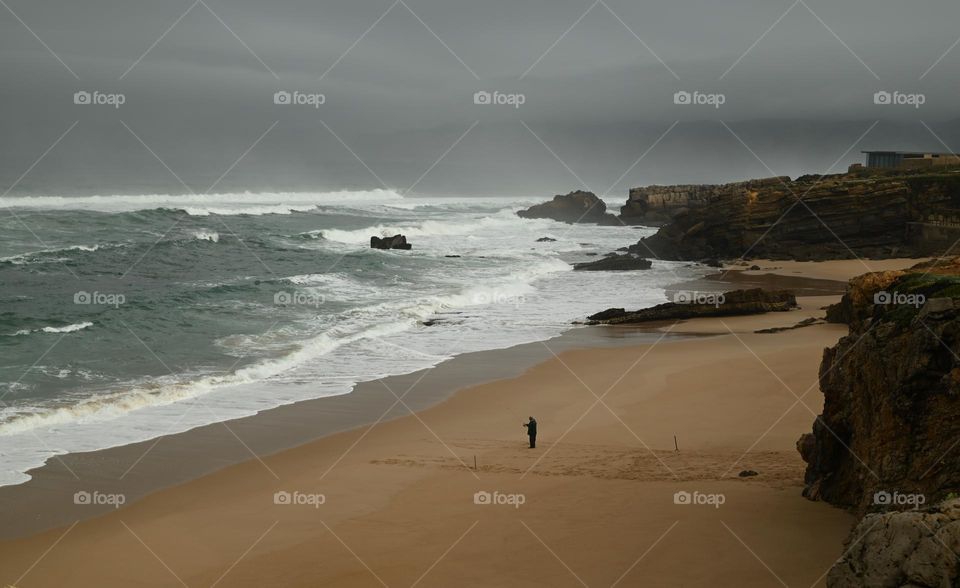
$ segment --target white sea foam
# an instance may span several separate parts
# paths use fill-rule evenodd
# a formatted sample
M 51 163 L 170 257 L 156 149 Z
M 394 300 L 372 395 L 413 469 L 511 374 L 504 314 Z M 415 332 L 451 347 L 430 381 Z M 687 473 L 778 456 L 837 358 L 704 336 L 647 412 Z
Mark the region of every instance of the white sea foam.
M 166 208 L 184 210 L 193 215 L 224 214 L 287 214 L 293 211 L 307 211 L 319 206 L 340 206 L 365 203 L 382 204 L 401 201 L 403 197 L 391 190 L 310 192 L 192 194 L 182 195 L 154 194 L 150 195 L 41 196 L 7 197 L 4 202 L 9 206 L 36 209 L 89 210 L 108 212 L 120 212 Z
M 192 233 L 194 237 L 199 240 L 203 240 L 208 241 L 215 243 L 219 242 L 220 238 L 219 233 L 211 230 L 203 229 L 205 230 L 197 230 Z
M 533 230 L 545 230 L 558 225 L 553 221 L 544 219 L 526 220 L 517 217 L 513 210 L 507 209 L 496 214 L 453 220 L 429 220 L 403 225 L 378 225 L 355 230 L 347 230 L 329 229 L 321 231 L 322 237 L 327 240 L 349 244 L 359 244 L 368 243 L 372 235 L 383 236 L 402 234 L 412 240 L 420 237 L 473 236 L 493 235 L 507 231 L 514 231 L 521 228 L 526 232 Z
M 394 211 L 398 220 L 354 230 L 320 229 L 309 232 L 322 238 L 303 242 L 313 248 L 340 250 L 364 249 L 371 234 L 405 233 L 414 243 L 414 250 L 400 259 L 380 262 L 380 251 L 369 254 L 387 269 L 381 279 L 390 277 L 395 262 L 410 273 L 412 267 L 431 267 L 431 271 L 398 279 L 396 287 L 379 287 L 362 273 L 304 273 L 281 278 L 292 288 L 315 291 L 338 303 L 337 311 L 306 313 L 299 322 L 286 324 L 261 335 L 231 335 L 215 343 L 228 353 L 243 356 L 254 350 L 260 359 L 231 373 L 187 374 L 142 381 L 77 399 L 77 395 L 34 406 L 9 406 L 0 410 L 0 432 L 5 446 L 18 448 L 5 455 L 6 473 L 0 471 L 0 485 L 24 481 L 24 472 L 52 456 L 54 452 L 30 440 L 56 429 L 57 453 L 87 451 L 149 439 L 307 399 L 348 393 L 356 382 L 427 368 L 456 354 L 546 339 L 569 329 L 570 322 L 596 310 L 616 305 L 642 307 L 664 301 L 663 286 L 677 280 L 672 265 L 657 261 L 649 271 L 598 276 L 575 271 L 559 257 L 587 249 L 603 253 L 636 240 L 645 233 L 620 227 L 570 226 L 551 221 L 518 219 L 511 203 L 495 214 L 474 211 L 472 203 L 446 203 L 454 212 L 431 209 L 415 214 Z M 437 200 L 423 203 L 376 191 L 352 201 L 354 206 L 437 207 Z M 116 205 L 128 209 L 155 208 L 158 202 L 128 201 Z M 227 203 L 193 202 L 207 213 Z M 259 205 L 287 207 L 291 202 L 279 198 Z M 203 228 L 193 238 L 209 239 L 214 233 Z M 464 253 L 464 259 L 441 259 L 444 253 Z M 536 238 L 546 235 L 559 239 L 555 242 L 537 243 Z M 80 323 L 54 329 L 82 329 L 92 325 Z M 428 328 L 423 321 L 439 318 L 439 322 Z M 330 199 L 319 206 L 338 206 Z
M 28 335 L 34 333 L 72 333 L 93 326 L 93 322 L 82 322 L 60 327 L 49 327 L 49 326 L 36 329 L 22 329 L 15 332 L 10 336 L 17 336 Z
M 252 215 L 285 214 L 311 211 L 318 208 L 370 210 L 415 210 L 420 208 L 441 207 L 447 210 L 470 209 L 481 207 L 502 206 L 508 202 L 517 206 L 533 204 L 541 198 L 496 196 L 488 197 L 467 196 L 459 197 L 422 197 L 403 196 L 389 188 L 363 191 L 291 192 L 253 192 L 173 195 L 168 194 L 126 195 L 62 196 L 57 195 L 8 197 L 4 199 L 7 206 L 28 209 L 51 210 L 88 210 L 104 212 L 124 212 L 161 209 L 182 210 L 193 216 L 222 215 Z
M 7 262 L 19 265 L 27 263 L 33 258 L 40 255 L 73 251 L 80 251 L 91 252 L 99 250 L 103 245 L 74 245 L 58 248 L 53 248 L 35 251 L 27 252 L 10 256 L 0 257 L 0 262 Z
M 0 417 L 7 421 L 0 424 L 0 436 L 14 435 L 38 429 L 78 422 L 86 424 L 109 421 L 148 407 L 160 407 L 202 396 L 220 388 L 260 382 L 309 363 L 342 347 L 363 340 L 376 341 L 408 331 L 435 313 L 456 308 L 510 302 L 534 290 L 529 282 L 550 273 L 569 270 L 570 266 L 558 260 L 545 260 L 541 265 L 508 276 L 497 284 L 488 287 L 472 286 L 459 293 L 443 296 L 425 296 L 403 301 L 381 303 L 347 311 L 337 325 L 314 337 L 298 343 L 294 349 L 281 357 L 252 364 L 225 375 L 213 375 L 182 381 L 164 378 L 126 390 L 96 395 L 70 405 L 38 410 L 27 414 L 20 414 L 13 408 L 0 411 Z M 45 332 L 71 332 L 93 325 L 83 323 L 57 329 L 45 328 Z M 247 344 L 261 346 L 262 342 L 254 340 Z

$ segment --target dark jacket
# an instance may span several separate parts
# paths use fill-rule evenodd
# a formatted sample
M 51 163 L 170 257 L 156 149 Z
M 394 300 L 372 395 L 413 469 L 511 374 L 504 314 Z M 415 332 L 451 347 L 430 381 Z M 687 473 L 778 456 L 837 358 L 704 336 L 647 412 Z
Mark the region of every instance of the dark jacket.
M 531 420 L 523 426 L 526 426 L 528 430 L 528 436 L 537 436 L 537 423 L 535 420 Z

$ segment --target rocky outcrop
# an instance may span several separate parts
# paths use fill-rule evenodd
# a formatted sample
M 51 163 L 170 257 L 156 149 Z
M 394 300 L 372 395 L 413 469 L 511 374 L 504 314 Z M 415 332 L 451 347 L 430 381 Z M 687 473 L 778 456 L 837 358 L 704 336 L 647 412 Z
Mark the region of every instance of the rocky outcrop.
M 858 323 L 872 315 L 874 296 L 884 291 L 897 279 L 903 276 L 907 272 L 900 270 L 894 271 L 874 272 L 855 277 L 849 281 L 847 289 L 839 303 L 827 307 L 826 318 L 828 322 L 848 324 Z
M 926 274 L 936 276 L 960 276 L 960 257 L 948 257 L 946 258 L 937 258 L 917 264 L 908 269 L 866 273 L 849 280 L 846 290 L 839 303 L 829 306 L 826 314 L 827 322 L 850 324 L 859 322 L 872 315 L 877 295 L 882 300 L 891 289 L 891 284 L 908 273 Z
M 948 169 L 934 173 L 908 173 L 886 176 L 833 175 L 822 178 L 805 177 L 792 181 L 777 179 L 773 182 L 729 184 L 718 188 L 699 205 L 677 213 L 673 220 L 652 236 L 643 240 L 645 255 L 671 260 L 701 260 L 707 258 L 737 258 L 742 257 L 811 260 L 868 257 L 918 256 L 943 250 L 943 240 L 928 240 L 928 232 L 916 229 L 931 223 L 947 224 L 956 217 L 954 203 L 960 201 L 960 171 Z
M 577 223 L 589 223 L 605 225 L 621 225 L 620 221 L 613 215 L 606 212 L 606 204 L 592 192 L 582 191 L 576 191 L 563 195 L 556 195 L 551 201 L 536 205 L 524 210 L 520 210 L 516 214 L 523 218 L 546 218 L 570 224 Z
M 843 557 L 832 567 L 827 576 L 827 587 L 832 588 L 890 587 L 931 588 L 947 588 L 960 586 L 960 499 L 953 498 L 928 509 L 871 514 L 862 519 L 847 539 Z
M 714 292 L 709 293 L 679 292 L 674 297 L 674 301 L 645 309 L 630 311 L 620 308 L 609 309 L 587 317 L 587 324 L 593 325 L 606 324 L 627 324 L 709 317 L 757 314 L 769 312 L 788 311 L 797 307 L 795 296 L 791 292 L 783 290 L 765 290 L 757 288 L 748 290 L 737 290 L 724 293 Z
M 960 485 L 960 356 L 960 258 L 942 258 L 919 264 L 907 270 L 869 273 L 852 279 L 840 303 L 827 308 L 829 321 L 849 323 L 849 334 L 824 352 L 819 379 L 824 398 L 823 413 L 815 419 L 811 432 L 800 437 L 796 445 L 806 465 L 804 496 L 851 509 L 863 518 L 850 534 L 844 554 L 827 575 L 828 588 L 851 588 L 856 586 L 927 587 L 959 586 L 960 506 L 955 494 Z
M 614 254 L 596 261 L 574 264 L 574 271 L 621 271 L 644 270 L 652 268 L 652 262 L 644 258 L 627 253 L 620 255 Z
M 670 221 L 678 215 L 703 206 L 724 192 L 742 187 L 746 189 L 755 188 L 776 184 L 790 180 L 786 177 L 755 180 L 724 185 L 655 185 L 630 189 L 627 203 L 620 209 L 621 218 L 625 224 L 637 224 L 657 226 Z
M 382 238 L 375 236 L 371 236 L 370 245 L 371 248 L 380 249 L 397 249 L 408 250 L 412 248 L 412 245 L 408 243 L 404 235 L 396 235 L 392 236 Z
M 831 318 L 849 321 L 850 333 L 824 352 L 819 379 L 824 398 L 823 413 L 813 422 L 813 430 L 798 441 L 798 448 L 807 464 L 804 495 L 863 513 L 875 506 L 877 493 L 922 494 L 928 504 L 960 488 L 960 334 L 960 259 L 922 264 L 903 272 L 875 273 L 853 279 L 842 302 L 830 310 Z

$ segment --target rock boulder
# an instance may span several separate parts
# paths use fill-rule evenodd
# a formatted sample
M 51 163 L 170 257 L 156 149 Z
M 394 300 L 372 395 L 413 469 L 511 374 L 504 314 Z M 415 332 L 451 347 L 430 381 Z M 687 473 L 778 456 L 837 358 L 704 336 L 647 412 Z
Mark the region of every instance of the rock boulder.
M 577 223 L 588 223 L 606 225 L 619 225 L 620 221 L 613 215 L 606 212 L 606 204 L 592 192 L 578 190 L 564 195 L 556 195 L 553 200 L 518 211 L 517 215 L 523 218 L 546 218 L 570 224 Z
M 404 235 L 395 235 L 393 236 L 383 237 L 371 236 L 370 243 L 370 247 L 376 249 L 395 249 L 410 250 L 413 246 L 408 243 Z

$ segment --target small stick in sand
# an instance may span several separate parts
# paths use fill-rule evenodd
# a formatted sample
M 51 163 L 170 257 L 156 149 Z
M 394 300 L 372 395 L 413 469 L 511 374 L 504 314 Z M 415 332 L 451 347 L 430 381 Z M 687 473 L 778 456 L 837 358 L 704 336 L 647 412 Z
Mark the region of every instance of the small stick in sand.
M 476 455 L 474 455 L 474 471 L 477 471 L 477 462 Z
M 675 451 L 679 451 L 677 439 L 676 435 L 674 435 L 675 447 Z

